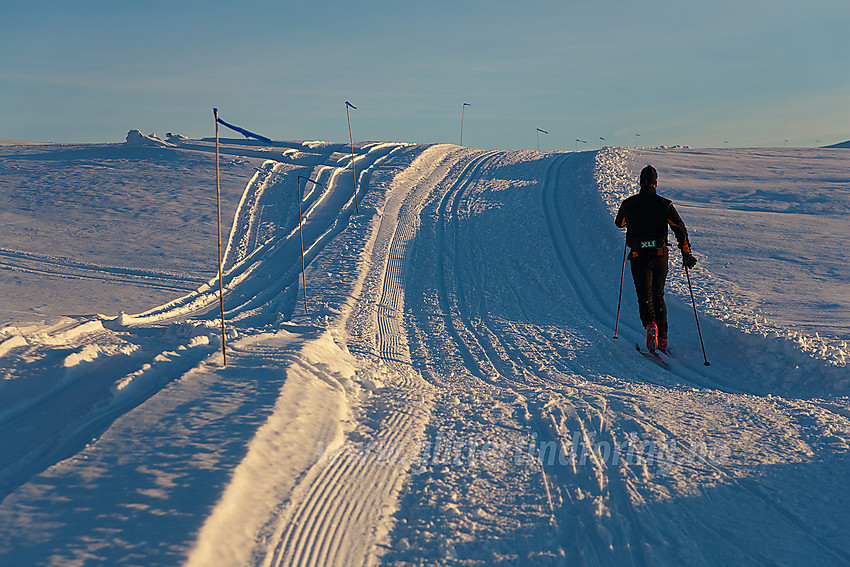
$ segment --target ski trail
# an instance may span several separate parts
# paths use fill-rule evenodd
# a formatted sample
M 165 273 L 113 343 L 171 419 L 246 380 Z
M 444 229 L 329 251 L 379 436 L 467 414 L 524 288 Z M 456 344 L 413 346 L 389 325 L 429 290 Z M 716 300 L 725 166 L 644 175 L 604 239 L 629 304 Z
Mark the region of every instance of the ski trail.
M 391 522 L 389 514 L 415 455 L 415 446 L 429 415 L 431 389 L 412 368 L 404 336 L 403 307 L 403 285 L 408 244 L 415 234 L 413 219 L 436 181 L 430 180 L 451 149 L 438 146 L 422 150 L 418 148 L 405 150 L 408 155 L 421 154 L 386 185 L 362 184 L 372 194 L 386 193 L 379 218 L 373 224 L 363 252 L 371 261 L 361 267 L 352 292 L 354 298 L 362 297 L 364 287 L 381 299 L 377 303 L 368 300 L 350 301 L 331 328 L 364 328 L 363 336 L 372 337 L 362 348 L 376 352 L 379 360 L 372 370 L 361 369 L 359 380 L 380 395 L 380 403 L 365 402 L 350 437 L 358 441 L 327 446 L 317 462 L 309 467 L 298 481 L 286 503 L 273 513 L 264 528 L 266 548 L 255 552 L 265 566 L 374 564 L 381 543 L 389 533 Z M 371 202 L 366 199 L 360 207 L 369 207 Z M 395 159 L 405 159 L 403 150 Z
M 545 181 L 542 185 L 541 196 L 543 212 L 552 245 L 555 251 L 562 273 L 582 307 L 601 329 L 608 329 L 614 319 L 615 307 L 600 294 L 598 282 L 588 273 L 588 254 L 578 254 L 578 248 L 582 246 L 586 250 L 594 246 L 590 230 L 583 228 L 594 223 L 590 220 L 600 215 L 603 220 L 607 220 L 593 195 L 587 195 L 580 182 L 572 178 L 576 174 L 569 171 L 571 162 L 584 157 L 569 154 L 552 162 L 547 172 Z M 710 387 L 735 392 L 741 391 L 729 385 L 720 384 L 715 377 L 691 364 L 685 365 L 680 363 L 669 369 L 677 378 L 699 387 Z M 643 331 L 627 321 L 621 320 L 620 325 L 623 345 L 629 345 L 642 340 Z M 633 301 L 628 292 L 629 282 L 624 281 L 624 301 Z M 565 206 L 560 195 L 570 195 L 570 206 Z M 558 180 L 567 180 L 564 185 Z M 668 303 L 673 304 L 672 300 L 668 297 Z
M 438 251 L 437 265 L 440 284 L 438 288 L 441 312 L 446 327 L 458 348 L 468 370 L 480 378 L 485 379 L 488 371 L 482 368 L 478 362 L 486 358 L 482 345 L 476 340 L 465 317 L 457 308 L 458 303 L 462 298 L 462 288 L 459 283 L 458 264 L 457 222 L 456 224 L 457 203 L 466 188 L 479 179 L 483 167 L 497 156 L 497 152 L 488 152 L 473 159 L 465 168 L 456 181 L 443 196 L 438 211 L 437 233 Z M 446 252 L 453 254 L 447 258 Z
M 173 564 L 188 555 L 188 565 L 255 565 L 566 564 L 640 566 L 692 563 L 772 564 L 790 549 L 790 559 L 848 565 L 850 554 L 840 538 L 840 512 L 806 502 L 835 471 L 845 471 L 844 452 L 831 463 L 825 445 L 846 446 L 847 410 L 836 403 L 744 394 L 723 382 L 723 375 L 682 360 L 666 373 L 631 352 L 631 341 L 641 330 L 626 322 L 622 346 L 610 341 L 616 294 L 610 292 L 611 235 L 599 236 L 599 223 L 611 223 L 591 180 L 592 154 L 481 151 L 446 145 L 367 144 L 356 155 L 360 215 L 355 213 L 351 159 L 336 145 L 295 145 L 259 166 L 241 197 L 225 256 L 226 317 L 230 325 L 228 369 L 218 365 L 216 281 L 140 315 L 95 320 L 65 319 L 50 328 L 0 329 L 0 368 L 5 396 L 21 396 L 14 379 L 28 373 L 44 392 L 0 414 L 0 495 L 8 495 L 0 510 L 12 530 L 31 532 L 42 542 L 6 555 L 18 563 L 79 562 L 89 553 L 110 564 L 132 563 L 146 549 L 149 564 Z M 303 313 L 296 185 L 298 174 L 320 182 L 302 186 L 309 309 Z M 732 462 L 715 462 L 706 452 L 685 460 L 674 459 L 702 441 L 720 440 L 733 448 Z M 487 443 L 524 446 L 526 459 L 487 463 L 477 449 Z M 76 499 L 55 514 L 43 512 L 68 494 Z M 754 534 L 776 544 L 781 553 L 750 541 Z M 18 259 L 64 269 L 47 257 Z M 68 268 L 85 273 L 113 268 L 79 265 Z M 765 524 L 741 530 L 754 517 Z M 123 541 L 136 546 L 128 556 Z
M 305 246 L 305 261 L 309 264 L 333 238 L 345 229 L 354 213 L 353 182 L 346 174 L 348 164 L 332 167 L 325 162 L 332 161 L 333 154 L 321 156 L 319 163 L 306 168 L 268 160 L 250 181 L 237 210 L 226 248 L 224 281 L 226 318 L 239 320 L 246 325 L 274 322 L 282 311 L 287 319 L 294 308 L 300 268 L 300 235 L 298 230 L 296 176 L 302 175 L 306 177 L 318 172 L 319 188 L 305 194 L 303 230 Z M 167 304 L 132 317 L 132 325 L 148 325 L 190 317 L 217 318 L 217 280 L 212 280 L 196 291 Z M 366 154 L 358 156 L 358 173 L 361 179 L 368 178 L 370 170 L 382 162 L 401 144 L 376 144 L 366 148 Z M 276 210 L 277 216 L 262 216 Z M 273 231 L 267 227 L 269 222 L 276 227 Z
M 548 394 L 539 394 L 537 388 L 551 384 L 552 377 L 549 373 L 537 371 L 549 356 L 538 357 L 529 351 L 529 342 L 518 337 L 539 337 L 544 344 L 547 340 L 533 326 L 526 326 L 522 332 L 511 333 L 512 328 L 500 321 L 497 328 L 489 319 L 487 305 L 474 305 L 470 298 L 481 296 L 484 283 L 471 267 L 485 260 L 486 252 L 470 250 L 467 243 L 477 241 L 473 234 L 462 233 L 463 220 L 471 218 L 474 202 L 487 198 L 486 184 L 478 183 L 474 192 L 470 190 L 480 174 L 477 168 L 492 165 L 495 155 L 481 157 L 443 199 L 440 210 L 443 224 L 441 249 L 453 253 L 443 264 L 445 303 L 449 308 L 456 341 L 462 341 L 462 349 L 466 351 L 467 369 L 491 384 L 526 397 L 531 415 L 531 434 L 541 441 L 540 460 L 545 461 L 544 448 L 563 451 L 570 445 L 570 430 L 580 431 L 587 442 L 589 428 L 575 409 L 564 411 L 570 404 L 547 400 Z M 642 559 L 632 551 L 635 547 L 630 523 L 623 521 L 617 506 L 630 507 L 630 502 L 611 487 L 606 467 L 598 458 L 586 456 L 569 468 L 557 463 L 539 469 L 557 531 L 562 534 L 561 549 L 566 558 L 604 565 L 642 565 Z M 569 413 L 572 421 L 565 423 L 565 413 Z M 549 175 L 543 181 L 544 186 L 551 183 Z M 474 294 L 465 291 L 468 286 L 476 290 Z
M 218 301 L 212 281 L 190 294 L 138 316 L 123 315 L 114 319 L 64 319 L 50 328 L 3 329 L 8 336 L 0 346 L 0 369 L 8 380 L 25 374 L 30 393 L 34 383 L 43 383 L 42 394 L 15 402 L 16 382 L 8 381 L 4 391 L 8 409 L 0 418 L 0 436 L 6 448 L 0 464 L 0 491 L 6 494 L 52 464 L 74 453 L 109 427 L 112 422 L 149 398 L 170 382 L 198 365 L 219 347 L 214 309 L 206 320 L 191 317 L 208 312 Z M 317 170 L 333 172 L 322 193 L 312 195 L 304 236 L 309 247 L 308 262 L 345 227 L 354 208 L 353 194 L 337 181 L 346 164 L 332 168 L 325 164 L 334 154 L 329 150 L 308 159 L 300 157 L 294 165 L 267 160 L 246 186 L 227 246 L 234 260 L 225 280 L 232 298 L 226 315 L 233 320 L 243 320 L 243 332 L 255 332 L 244 323 L 278 321 L 292 313 L 301 261 L 295 243 L 297 221 L 294 174 Z M 372 170 L 402 144 L 376 144 L 367 146 L 358 163 L 365 181 Z M 107 267 L 103 277 L 118 278 L 168 277 L 165 273 Z M 24 255 L 6 250 L 0 256 L 61 267 L 65 260 Z M 91 274 L 104 268 L 69 261 L 68 266 L 76 272 Z M 279 228 L 264 234 L 269 222 Z M 261 215 L 274 210 L 277 217 Z

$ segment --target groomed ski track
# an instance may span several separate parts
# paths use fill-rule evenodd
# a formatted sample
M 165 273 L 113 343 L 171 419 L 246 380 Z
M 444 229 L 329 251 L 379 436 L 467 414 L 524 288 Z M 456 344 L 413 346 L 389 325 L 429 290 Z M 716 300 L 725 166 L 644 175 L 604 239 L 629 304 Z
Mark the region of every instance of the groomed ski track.
M 2 444 L 0 562 L 12 564 L 214 565 L 622 565 L 850 563 L 850 545 L 841 536 L 845 513 L 817 489 L 848 470 L 847 452 L 831 453 L 850 437 L 848 417 L 831 405 L 737 385 L 735 375 L 762 375 L 758 344 L 703 368 L 689 304 L 671 296 L 671 328 L 678 329 L 676 355 L 665 371 L 633 351 L 642 332 L 628 309 L 621 320 L 619 342 L 612 339 L 623 242 L 598 194 L 596 153 L 487 152 L 450 145 L 361 144 L 356 147 L 358 205 L 345 145 L 287 143 L 275 148 L 230 142 L 228 154 L 264 159 L 244 191 L 227 241 L 224 261 L 225 317 L 230 330 L 227 369 L 219 365 L 217 280 L 161 306 L 132 316 L 66 318 L 51 327 L 16 329 L 0 342 L 8 374 L 33 374 L 47 385 L 39 398 L 23 400 L 0 418 Z M 73 276 L 124 278 L 183 289 L 193 278 L 65 262 Z M 305 313 L 296 187 L 298 175 L 318 181 L 301 185 L 307 288 Z M 50 269 L 55 260 L 0 250 L 0 258 L 24 269 Z M 709 352 L 719 353 L 739 332 L 708 320 Z M 788 350 L 779 363 L 818 369 L 820 362 Z M 209 143 L 189 142 L 180 151 L 211 152 Z M 73 501 L 50 512 L 51 503 Z

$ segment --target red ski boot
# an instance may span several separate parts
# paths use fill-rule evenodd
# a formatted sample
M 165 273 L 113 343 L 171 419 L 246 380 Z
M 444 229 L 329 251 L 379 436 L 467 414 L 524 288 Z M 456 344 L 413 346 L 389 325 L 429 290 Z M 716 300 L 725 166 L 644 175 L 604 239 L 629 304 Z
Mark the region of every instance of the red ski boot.
M 646 345 L 649 352 L 655 352 L 658 345 L 657 341 L 658 333 L 658 327 L 655 321 L 649 323 L 646 327 L 647 332 Z

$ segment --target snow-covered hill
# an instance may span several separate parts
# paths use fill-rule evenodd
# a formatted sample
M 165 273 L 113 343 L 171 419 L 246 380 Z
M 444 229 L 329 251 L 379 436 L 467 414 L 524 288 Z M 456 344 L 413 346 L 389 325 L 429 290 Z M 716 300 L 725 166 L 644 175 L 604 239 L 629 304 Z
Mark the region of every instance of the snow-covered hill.
M 846 492 L 850 414 L 848 253 L 840 246 L 850 202 L 847 150 L 719 150 L 607 148 L 597 153 L 493 152 L 448 145 L 356 144 L 357 200 L 348 146 L 333 143 L 224 141 L 222 162 L 224 211 L 230 229 L 223 262 L 229 365 L 221 366 L 212 142 L 173 136 L 164 141 L 138 133 L 122 145 L 0 146 L 4 231 L 0 245 L 0 307 L 6 326 L 0 329 L 0 495 L 0 562 L 5 565 L 513 565 L 850 564 Z M 674 254 L 669 281 L 672 358 L 664 368 L 634 352 L 641 335 L 632 288 L 625 286 L 618 341 L 612 340 L 624 243 L 612 215 L 646 162 L 659 168 L 659 192 L 673 199 L 689 227 L 699 263 L 691 274 L 709 366 L 705 366 L 685 277 Z M 307 271 L 301 275 L 302 234 Z

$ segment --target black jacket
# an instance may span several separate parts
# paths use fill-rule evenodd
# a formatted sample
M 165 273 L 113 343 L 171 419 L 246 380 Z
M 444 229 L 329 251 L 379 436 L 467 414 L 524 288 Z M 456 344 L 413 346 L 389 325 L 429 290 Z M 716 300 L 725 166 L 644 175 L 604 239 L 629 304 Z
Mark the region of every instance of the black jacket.
M 627 227 L 626 242 L 632 253 L 632 258 L 642 255 L 666 255 L 668 227 L 674 232 L 680 249 L 686 254 L 691 253 L 687 230 L 678 213 L 670 200 L 658 196 L 654 187 L 641 187 L 640 193 L 624 200 L 616 216 L 615 223 L 618 227 Z

